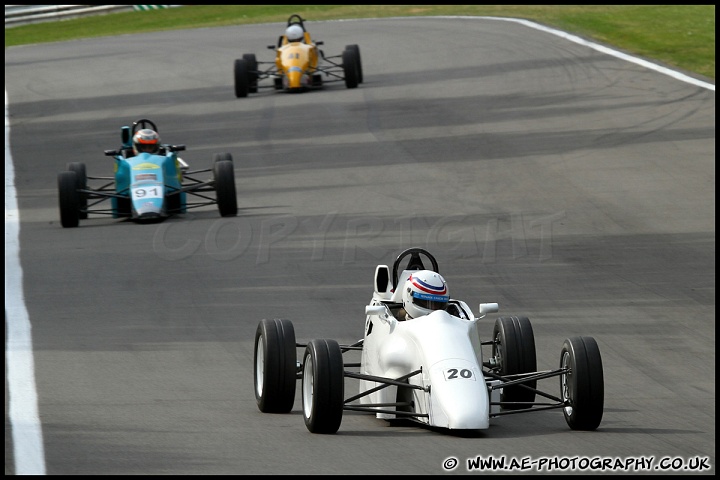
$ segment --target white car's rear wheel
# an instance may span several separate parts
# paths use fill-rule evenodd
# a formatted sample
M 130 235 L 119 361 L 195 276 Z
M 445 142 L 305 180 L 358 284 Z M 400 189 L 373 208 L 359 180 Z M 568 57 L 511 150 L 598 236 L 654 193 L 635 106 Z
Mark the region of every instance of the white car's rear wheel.
M 291 322 L 285 319 L 263 319 L 256 329 L 254 355 L 254 377 L 255 395 L 258 407 L 264 413 L 287 413 L 291 411 L 294 403 L 297 375 L 297 363 L 296 342 L 294 328 Z
M 496 320 L 493 331 L 493 341 L 492 354 L 499 367 L 499 374 L 503 376 L 514 375 L 537 371 L 536 353 L 533 330 L 529 319 L 525 317 L 501 317 Z M 514 409 L 529 408 L 535 399 L 535 392 L 529 388 L 536 389 L 537 381 L 530 381 L 523 384 L 503 388 L 501 396 L 502 408 L 507 409 Z M 528 388 L 521 386 L 525 384 Z

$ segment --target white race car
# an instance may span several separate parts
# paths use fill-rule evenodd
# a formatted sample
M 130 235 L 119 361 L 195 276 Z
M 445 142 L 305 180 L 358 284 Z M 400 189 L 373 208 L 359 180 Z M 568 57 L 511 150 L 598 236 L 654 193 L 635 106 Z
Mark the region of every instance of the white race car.
M 302 408 L 305 424 L 310 432 L 331 434 L 338 432 L 344 410 L 368 412 L 382 419 L 411 419 L 428 426 L 456 430 L 489 429 L 491 417 L 549 409 L 562 409 L 567 423 L 574 430 L 596 430 L 603 416 L 604 384 L 602 360 L 596 341 L 590 336 L 577 336 L 566 339 L 561 349 L 559 369 L 538 372 L 533 329 L 527 317 L 508 316 L 496 319 L 491 340 L 482 341 L 477 330 L 477 321 L 498 310 L 497 302 L 480 304 L 477 319 L 465 302 L 450 298 L 444 279 L 440 276 L 436 259 L 424 249 L 412 248 L 402 252 L 391 267 L 379 264 L 375 270 L 374 291 L 369 305 L 365 307 L 366 318 L 363 339 L 351 345 L 341 345 L 333 339 L 315 339 L 305 343 L 297 343 L 293 323 L 286 319 L 261 320 L 256 331 L 254 359 L 254 380 L 257 405 L 263 413 L 288 413 L 293 409 L 297 380 L 301 380 Z M 537 381 L 559 376 L 559 396 L 538 389 Z M 359 393 L 345 398 L 346 377 L 359 380 Z M 343 354 L 355 350 L 361 350 L 360 363 L 344 363 Z M 401 262 L 409 256 L 405 269 L 399 271 Z M 305 349 L 299 362 L 297 347 Z M 431 264 L 426 270 L 422 257 Z M 483 346 L 491 354 L 483 357 Z

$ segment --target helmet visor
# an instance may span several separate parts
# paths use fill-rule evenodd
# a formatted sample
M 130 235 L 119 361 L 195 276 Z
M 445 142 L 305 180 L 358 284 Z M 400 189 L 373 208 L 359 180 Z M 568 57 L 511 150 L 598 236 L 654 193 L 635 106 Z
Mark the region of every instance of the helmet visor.
M 136 143 L 135 146 L 137 151 L 140 152 L 154 153 L 158 151 L 158 144 L 156 143 Z
M 416 292 L 412 292 L 413 299 L 413 303 L 419 307 L 424 308 L 430 310 L 445 310 L 448 304 L 449 298 L 448 296 L 428 294 Z

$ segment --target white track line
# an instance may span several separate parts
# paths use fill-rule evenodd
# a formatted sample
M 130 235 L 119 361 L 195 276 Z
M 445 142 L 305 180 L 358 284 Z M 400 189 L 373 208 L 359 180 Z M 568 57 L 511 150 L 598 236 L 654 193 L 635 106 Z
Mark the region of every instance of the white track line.
M 14 452 L 14 470 L 16 475 L 45 475 L 45 464 L 41 425 L 39 420 L 34 372 L 34 364 L 30 321 L 24 301 L 23 284 L 23 274 L 19 257 L 19 237 L 20 221 L 14 179 L 14 170 L 10 148 L 9 134 L 10 128 L 7 91 L 5 91 L 5 309 L 6 331 L 6 375 L 7 379 L 9 419 L 11 427 Z

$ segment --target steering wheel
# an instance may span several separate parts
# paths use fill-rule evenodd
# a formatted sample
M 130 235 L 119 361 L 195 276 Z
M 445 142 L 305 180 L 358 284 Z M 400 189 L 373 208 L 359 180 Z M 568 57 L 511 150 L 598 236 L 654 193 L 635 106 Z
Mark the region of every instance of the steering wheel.
M 410 258 L 404 270 L 422 270 L 426 269 L 420 257 L 421 254 L 429 260 L 432 266 L 432 271 L 439 273 L 438 264 L 434 256 L 424 249 L 416 247 L 410 248 L 400 253 L 394 263 L 392 272 L 393 288 L 397 289 L 398 273 L 399 266 L 402 260 L 410 254 Z
M 138 130 L 150 128 L 156 132 L 159 133 L 155 123 L 148 119 L 143 118 L 133 122 L 132 131 L 133 136 Z
M 304 24 L 303 25 L 304 20 L 298 14 L 294 14 L 289 17 L 288 21 L 287 26 L 289 26 L 293 24 L 299 24 L 303 29 L 303 31 L 305 31 Z

